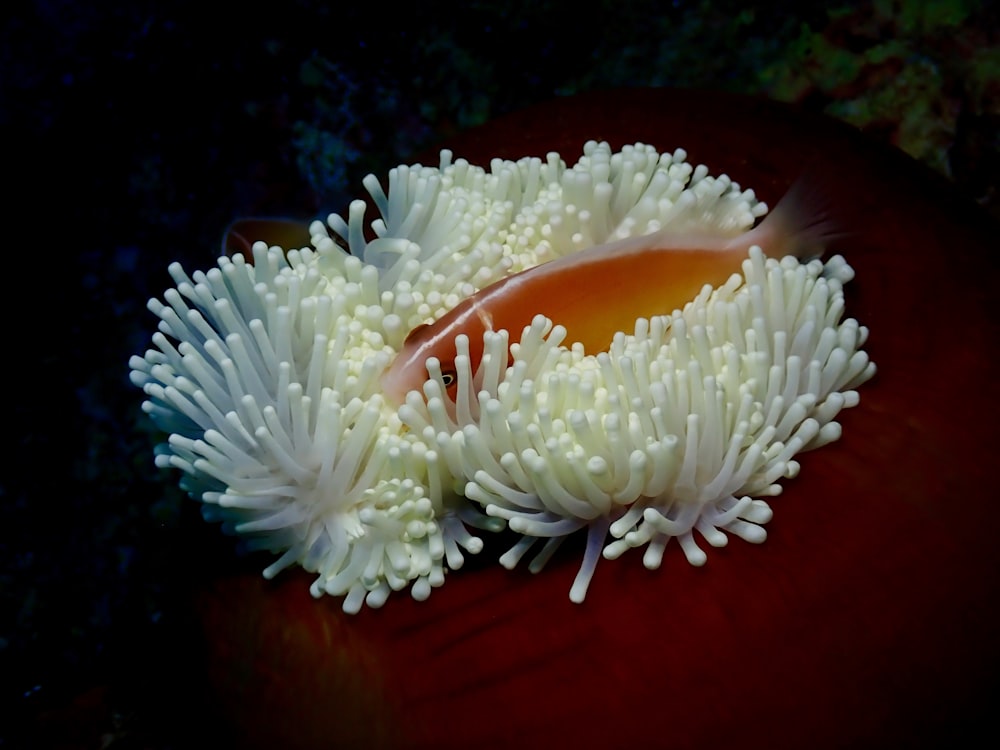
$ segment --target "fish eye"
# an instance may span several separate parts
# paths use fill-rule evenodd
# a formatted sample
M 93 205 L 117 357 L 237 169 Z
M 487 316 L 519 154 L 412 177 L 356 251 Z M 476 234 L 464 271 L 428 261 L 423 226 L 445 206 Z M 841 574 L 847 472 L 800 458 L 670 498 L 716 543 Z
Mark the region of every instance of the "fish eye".
M 457 374 L 453 371 L 444 371 L 440 374 L 445 387 L 450 387 L 455 384 L 457 380 Z

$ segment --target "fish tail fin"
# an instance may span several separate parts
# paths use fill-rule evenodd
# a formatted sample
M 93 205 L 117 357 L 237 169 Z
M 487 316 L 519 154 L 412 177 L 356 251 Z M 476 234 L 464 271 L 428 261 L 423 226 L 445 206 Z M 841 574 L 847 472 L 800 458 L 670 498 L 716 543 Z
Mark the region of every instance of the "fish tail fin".
M 799 177 L 753 232 L 760 232 L 759 243 L 767 254 L 776 257 L 791 255 L 804 262 L 821 257 L 832 244 L 849 236 L 845 213 L 835 201 L 828 182 L 818 178 L 814 173 L 806 173 Z

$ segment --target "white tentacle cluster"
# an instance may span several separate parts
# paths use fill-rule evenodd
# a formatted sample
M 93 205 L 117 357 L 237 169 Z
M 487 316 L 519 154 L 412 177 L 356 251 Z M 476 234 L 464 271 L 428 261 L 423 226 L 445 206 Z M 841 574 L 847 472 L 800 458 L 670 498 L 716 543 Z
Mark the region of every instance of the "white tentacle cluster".
M 571 598 L 582 600 L 600 552 L 612 559 L 631 547 L 646 546 L 646 566 L 658 567 L 666 541 L 675 536 L 692 564 L 704 562 L 693 532 L 718 547 L 729 533 L 760 542 L 778 480 L 796 474 L 795 453 L 838 438 L 837 412 L 858 402 L 854 388 L 874 372 L 861 348 L 868 332 L 843 315 L 841 287 L 851 271 L 839 258 L 824 264 L 767 260 L 755 250 L 734 280 L 670 317 L 637 321 L 634 333 L 618 335 L 610 351 L 594 356 L 561 346 L 564 329 L 541 317 L 523 332 L 489 332 L 484 356 L 474 372 L 460 335 L 458 400 L 452 403 L 433 359 L 423 394 L 413 392 L 397 411 L 381 397 L 378 379 L 413 326 L 434 320 L 464 298 L 505 275 L 609 239 L 649 233 L 663 227 L 739 234 L 767 209 L 729 179 L 688 164 L 682 149 L 666 155 L 640 143 L 613 153 L 607 144 L 589 142 L 577 164 L 568 169 L 558 155 L 492 163 L 487 171 L 443 152 L 439 167 L 401 166 L 390 172 L 387 193 L 373 176 L 364 180 L 379 216 L 371 225 L 376 239 L 364 240 L 365 202 L 312 227 L 312 247 L 286 251 L 256 243 L 252 259 L 222 257 L 211 271 L 188 275 L 175 263 L 169 270 L 176 286 L 148 305 L 160 322 L 149 352 L 130 361 L 133 382 L 148 396 L 143 408 L 169 437 L 158 450 L 157 464 L 182 471 L 182 487 L 204 503 L 205 516 L 279 557 L 263 571 L 268 578 L 294 563 L 316 574 L 312 593 L 344 596 L 345 611 L 383 604 L 390 592 L 407 587 L 420 600 L 483 544 L 467 527 L 495 530 L 506 524 L 525 537 L 501 561 L 512 567 L 540 537 L 549 540 L 531 564 L 538 570 L 565 535 L 587 526 L 590 543 Z
M 797 475 L 796 454 L 839 438 L 838 412 L 859 402 L 855 388 L 874 374 L 874 367 L 862 349 L 868 331 L 852 319 L 843 320 L 842 284 L 853 273 L 840 256 L 824 263 L 766 259 L 756 246 L 743 266 L 743 277 L 699 298 L 671 316 L 639 321 L 633 335 L 618 334 L 609 352 L 587 357 L 559 346 L 565 331 L 539 315 L 514 348 L 514 364 L 501 378 L 490 364 L 505 353 L 503 337 L 487 333 L 480 371 L 472 374 L 468 359 L 459 357 L 459 380 L 479 385 L 459 391 L 453 422 L 421 418 L 420 401 L 413 399 L 399 414 L 414 427 L 436 422 L 439 442 L 450 438 L 451 461 L 467 480 L 465 494 L 524 536 L 501 560 L 512 568 L 539 539 L 548 540 L 531 566 L 539 570 L 565 536 L 587 526 L 590 544 L 570 598 L 582 601 L 599 556 L 614 559 L 630 548 L 646 545 L 646 567 L 658 568 L 667 542 L 676 537 L 689 563 L 700 566 L 707 559 L 694 534 L 716 547 L 727 544 L 726 531 L 751 542 L 763 542 L 771 508 L 762 498 L 780 493 L 779 480 Z M 429 418 L 436 405 L 433 396 L 425 409 Z

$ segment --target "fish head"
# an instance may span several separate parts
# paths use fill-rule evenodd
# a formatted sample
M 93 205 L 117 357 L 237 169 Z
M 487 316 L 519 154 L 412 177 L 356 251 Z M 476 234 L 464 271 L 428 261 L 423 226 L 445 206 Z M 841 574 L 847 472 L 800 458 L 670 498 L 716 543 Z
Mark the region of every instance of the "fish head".
M 428 361 L 433 358 L 437 360 L 445 390 L 452 401 L 456 399 L 458 384 L 457 348 L 456 338 L 464 334 L 468 340 L 469 365 L 472 373 L 477 371 L 483 352 L 483 334 L 491 328 L 490 318 L 481 311 L 477 299 L 469 298 L 464 301 L 433 323 L 419 325 L 410 332 L 396 356 L 382 375 L 380 381 L 383 394 L 389 402 L 398 406 L 404 403 L 406 394 L 413 390 L 421 391 L 429 376 Z
M 381 377 L 380 382 L 384 396 L 391 403 L 398 406 L 404 403 L 406 394 L 414 390 L 422 390 L 423 383 L 428 379 L 427 360 L 435 356 L 441 363 L 442 378 L 446 387 L 453 387 L 457 379 L 454 362 L 455 356 L 454 342 L 452 340 L 450 360 L 448 356 L 448 348 L 442 344 L 438 323 L 419 325 L 409 333 L 401 348 Z

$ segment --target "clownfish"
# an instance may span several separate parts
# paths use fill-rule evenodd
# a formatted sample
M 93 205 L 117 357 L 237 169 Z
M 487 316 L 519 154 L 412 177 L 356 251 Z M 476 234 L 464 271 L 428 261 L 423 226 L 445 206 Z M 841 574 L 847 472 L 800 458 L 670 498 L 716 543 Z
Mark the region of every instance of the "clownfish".
M 751 246 L 758 245 L 771 257 L 791 255 L 803 260 L 820 256 L 832 239 L 841 234 L 825 209 L 825 197 L 806 189 L 801 178 L 757 226 L 735 237 L 662 231 L 594 246 L 505 277 L 470 296 L 433 323 L 413 328 L 380 380 L 383 393 L 392 404 L 402 404 L 408 391 L 421 389 L 428 376 L 425 362 L 433 356 L 439 360 L 444 383 L 453 399 L 457 383 L 455 338 L 460 334 L 468 335 L 471 370 L 475 372 L 483 353 L 483 334 L 488 330 L 508 329 L 513 340 L 540 313 L 567 329 L 566 343 L 579 342 L 589 354 L 607 351 L 616 332 L 631 330 L 637 318 L 668 314 L 692 299 L 707 285 L 720 286 L 739 270 Z
M 262 241 L 269 246 L 278 246 L 287 249 L 307 247 L 311 244 L 311 236 L 309 230 L 309 222 L 294 219 L 249 217 L 233 220 L 224 232 L 221 247 L 222 254 L 230 257 L 238 253 L 248 259 L 252 259 L 252 247 L 255 242 Z

